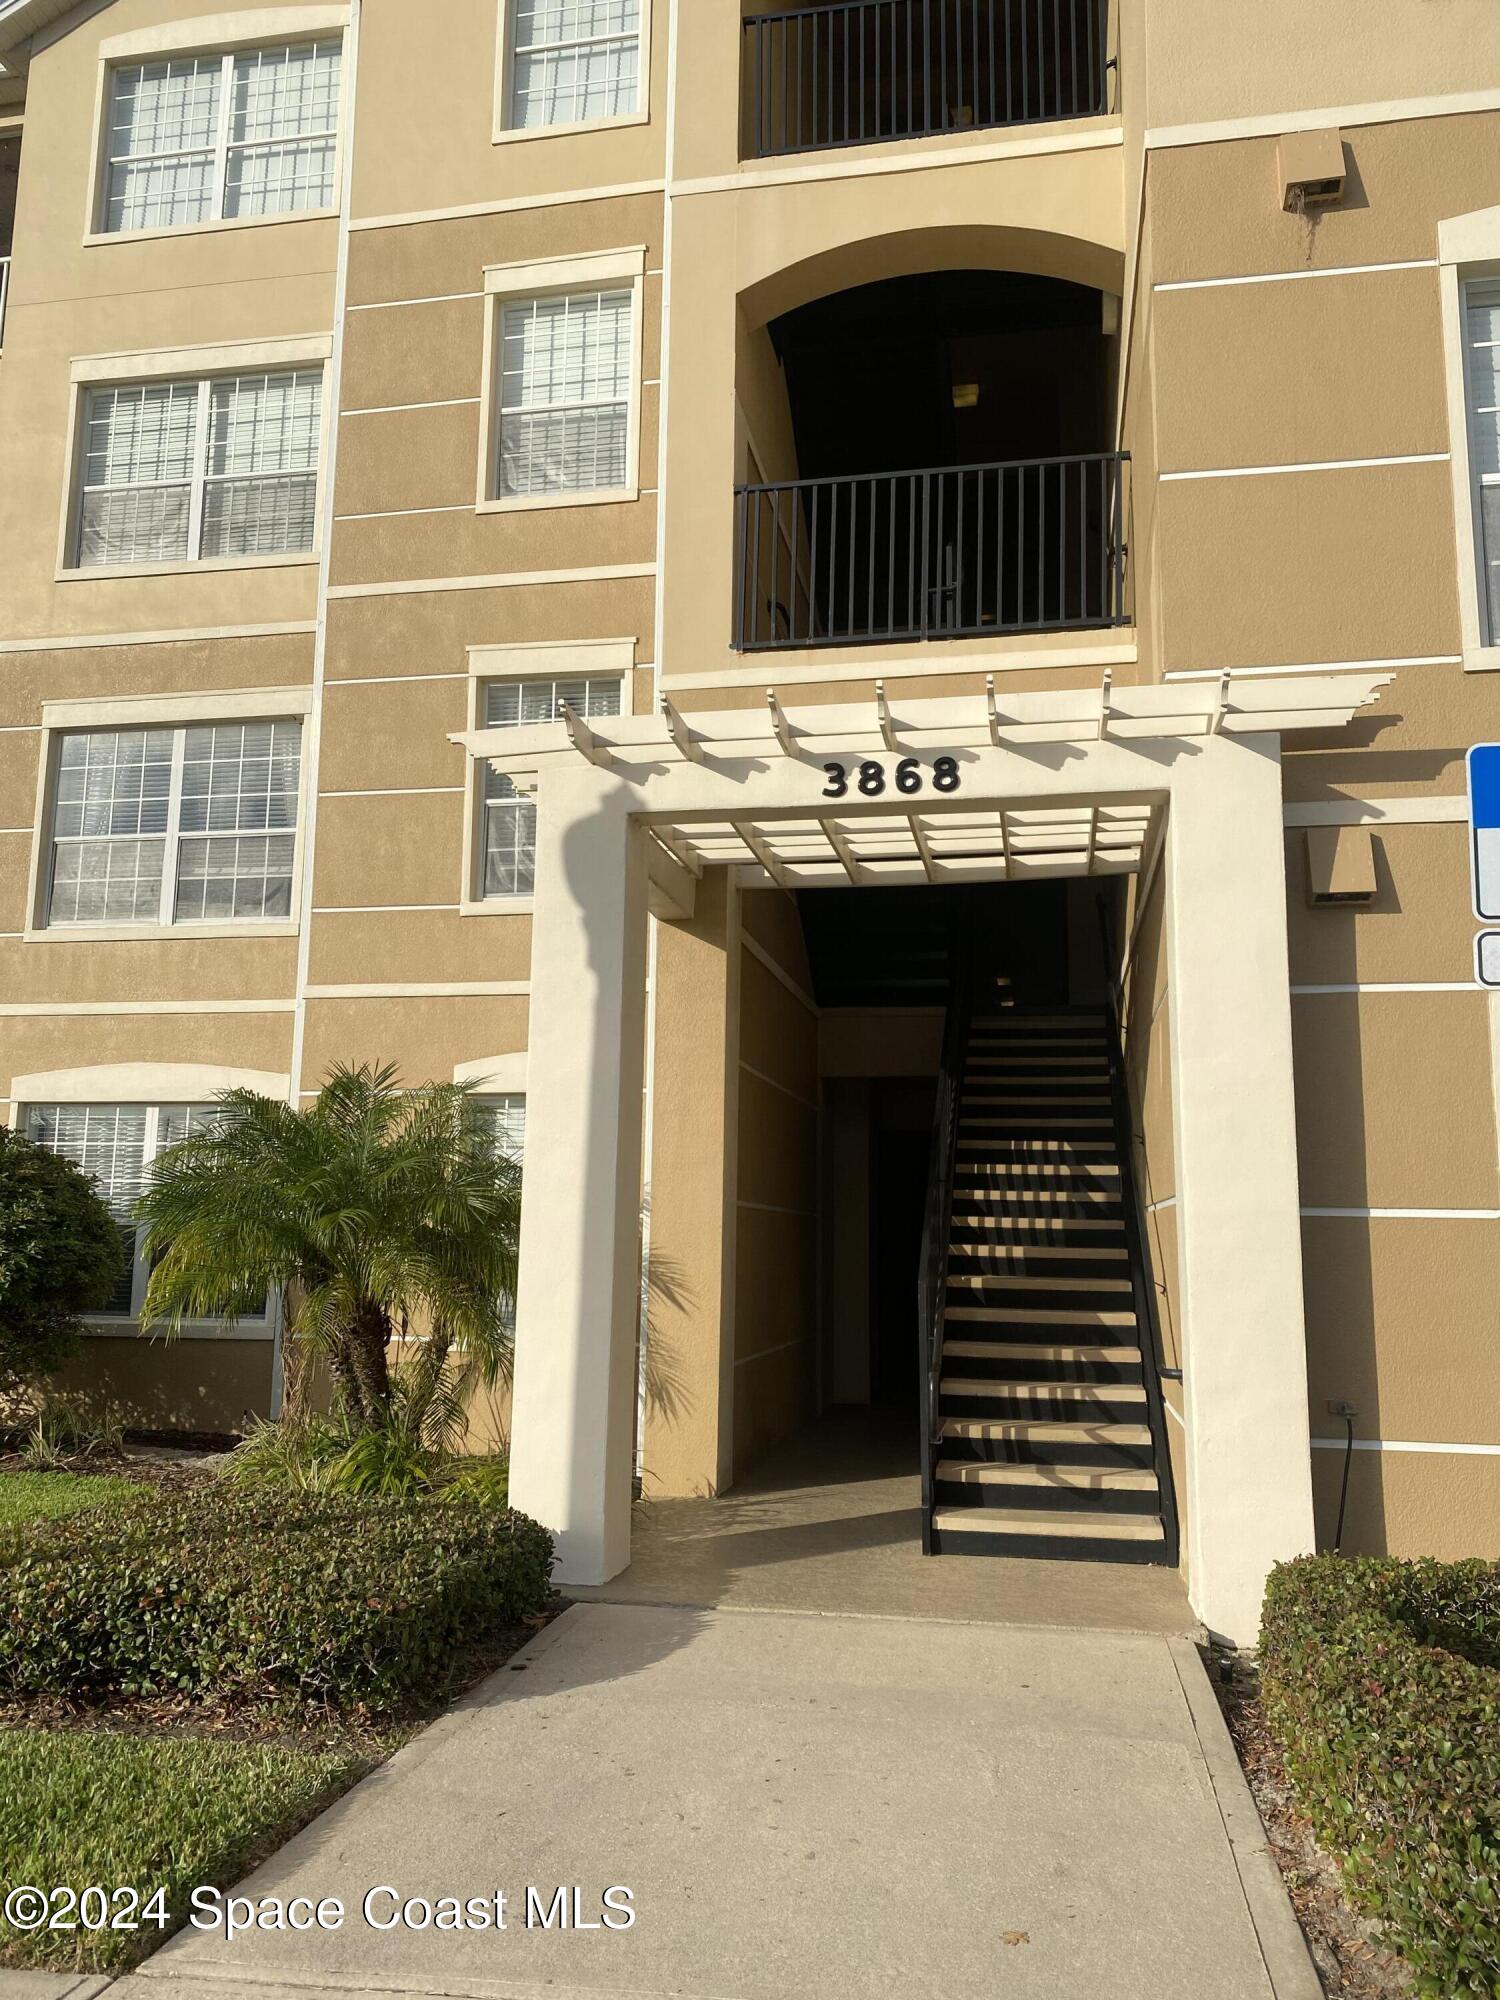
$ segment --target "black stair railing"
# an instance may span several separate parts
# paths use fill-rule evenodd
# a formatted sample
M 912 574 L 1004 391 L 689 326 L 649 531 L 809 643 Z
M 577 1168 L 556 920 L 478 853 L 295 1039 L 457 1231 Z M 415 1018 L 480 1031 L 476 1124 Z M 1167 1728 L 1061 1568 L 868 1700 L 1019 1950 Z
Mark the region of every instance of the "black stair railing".
M 757 14 L 744 22 L 749 126 L 746 151 L 754 158 L 957 131 L 1106 115 L 1110 107 L 1109 0 L 842 0 L 838 3 Z
M 1127 586 L 1128 454 L 1118 452 L 738 486 L 734 646 L 743 651 L 972 637 L 1117 626 L 1128 623 Z
M 940 1455 L 940 1385 L 950 1237 L 957 1159 L 962 1081 L 973 1003 L 972 932 L 961 919 L 953 924 L 952 973 L 932 1133 L 918 1283 L 918 1321 L 921 1452 L 922 1553 L 931 1555 L 936 1466 Z

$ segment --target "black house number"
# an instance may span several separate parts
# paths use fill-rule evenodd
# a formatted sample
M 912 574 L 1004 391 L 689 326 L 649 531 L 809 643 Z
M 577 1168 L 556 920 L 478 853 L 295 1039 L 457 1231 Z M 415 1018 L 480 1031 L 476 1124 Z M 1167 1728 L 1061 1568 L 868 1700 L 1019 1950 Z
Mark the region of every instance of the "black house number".
M 823 765 L 828 782 L 821 796 L 835 800 L 849 796 L 852 776 L 858 795 L 877 798 L 886 792 L 888 784 L 886 768 L 882 762 L 870 759 L 853 768 L 837 761 Z M 897 763 L 894 770 L 894 787 L 898 793 L 909 795 L 921 792 L 926 781 L 922 764 L 916 758 L 908 757 Z M 957 760 L 951 756 L 941 756 L 934 761 L 931 772 L 932 788 L 939 793 L 952 793 L 960 789 L 961 777 Z

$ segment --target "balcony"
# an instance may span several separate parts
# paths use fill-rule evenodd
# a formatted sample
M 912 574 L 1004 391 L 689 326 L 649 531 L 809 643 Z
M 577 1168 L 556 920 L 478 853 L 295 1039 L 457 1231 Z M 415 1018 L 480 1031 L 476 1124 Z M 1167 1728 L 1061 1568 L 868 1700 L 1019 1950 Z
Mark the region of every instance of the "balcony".
M 1110 110 L 1109 0 L 842 0 L 838 3 L 758 14 L 744 21 L 745 152 L 755 158 L 917 138 L 929 135 L 1103 116 Z
M 1112 447 L 1118 343 L 1109 302 L 1088 287 L 1021 272 L 958 270 L 887 279 L 817 299 L 771 323 L 759 361 L 750 349 L 738 388 L 747 445 L 736 500 L 731 644 L 741 653 L 994 639 L 1107 630 L 1129 624 L 1129 458 Z
M 923 641 L 1107 628 L 1127 624 L 1124 527 L 1128 454 L 1100 454 L 747 486 L 739 488 L 735 647 L 741 651 Z

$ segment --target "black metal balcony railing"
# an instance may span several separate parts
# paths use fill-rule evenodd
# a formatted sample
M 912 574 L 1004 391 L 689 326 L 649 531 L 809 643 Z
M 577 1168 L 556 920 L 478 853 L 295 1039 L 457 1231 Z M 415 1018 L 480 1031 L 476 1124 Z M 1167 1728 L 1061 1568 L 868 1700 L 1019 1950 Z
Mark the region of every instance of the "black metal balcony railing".
M 744 21 L 749 89 L 747 151 L 754 157 L 909 138 L 943 132 L 1105 115 L 1109 108 L 1108 0 L 843 0 L 839 3 L 761 14 Z
M 1126 559 L 1127 454 L 1114 453 L 738 487 L 735 647 L 744 651 L 987 636 L 1117 626 L 1127 622 Z

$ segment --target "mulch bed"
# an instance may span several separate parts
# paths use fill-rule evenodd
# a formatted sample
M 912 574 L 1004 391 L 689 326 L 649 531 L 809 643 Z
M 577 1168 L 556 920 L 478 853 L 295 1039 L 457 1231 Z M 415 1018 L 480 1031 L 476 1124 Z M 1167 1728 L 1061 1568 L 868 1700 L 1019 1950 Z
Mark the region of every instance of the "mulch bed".
M 1406 1962 L 1384 1942 L 1381 1922 L 1357 1911 L 1346 1898 L 1337 1864 L 1319 1847 L 1307 1822 L 1297 1812 L 1278 1747 L 1266 1724 L 1254 1664 L 1241 1656 L 1219 1653 L 1213 1658 L 1210 1675 L 1275 1858 L 1327 1995 L 1340 2000 L 1392 2000 L 1412 1993 L 1414 1976 Z

